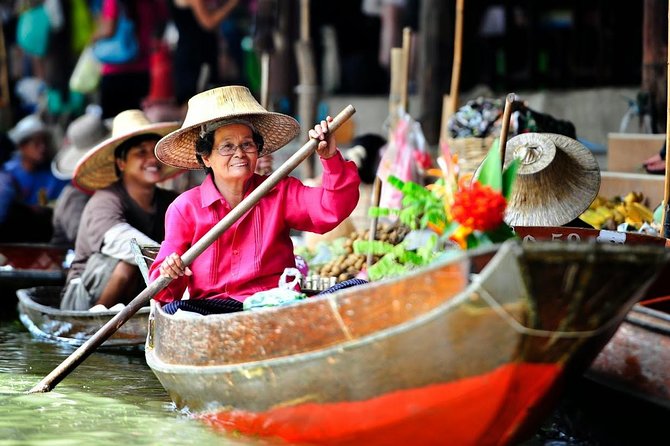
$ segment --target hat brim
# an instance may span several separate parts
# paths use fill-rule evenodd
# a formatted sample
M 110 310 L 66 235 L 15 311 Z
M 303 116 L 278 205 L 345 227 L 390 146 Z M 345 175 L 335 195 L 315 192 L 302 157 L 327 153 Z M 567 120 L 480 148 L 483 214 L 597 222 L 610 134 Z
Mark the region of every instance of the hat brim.
M 145 134 L 158 134 L 161 138 L 179 128 L 179 122 L 172 122 L 168 123 L 158 123 L 147 125 L 120 136 L 110 138 L 100 143 L 87 152 L 81 160 L 76 165 L 72 179 L 75 186 L 86 191 L 93 191 L 107 187 L 118 180 L 115 169 L 114 151 L 120 144 L 133 137 Z M 184 171 L 172 166 L 166 165 L 161 170 L 161 182 L 171 178 Z
M 600 170 L 597 160 L 590 150 L 576 140 L 562 135 L 542 133 L 555 144 L 557 150 L 552 161 L 540 171 L 531 170 L 527 175 L 522 174 L 522 168 L 517 176 L 512 193 L 505 212 L 505 222 L 511 226 L 562 226 L 576 219 L 588 208 L 599 192 L 601 180 Z
M 202 168 L 195 155 L 196 142 L 200 134 L 201 126 L 225 120 L 240 119 L 249 121 L 264 139 L 263 151 L 259 153 L 259 157 L 267 155 L 283 147 L 295 138 L 300 133 L 300 125 L 294 118 L 280 113 L 270 112 L 255 112 L 253 113 L 242 113 L 232 114 L 207 120 L 178 129 L 163 137 L 156 146 L 156 157 L 165 164 L 176 168 L 196 170 Z

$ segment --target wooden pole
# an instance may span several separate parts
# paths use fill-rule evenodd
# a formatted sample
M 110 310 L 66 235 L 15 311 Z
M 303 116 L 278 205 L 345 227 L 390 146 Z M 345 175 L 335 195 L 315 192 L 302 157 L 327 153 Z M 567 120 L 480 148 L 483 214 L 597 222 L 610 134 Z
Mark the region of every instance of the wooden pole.
M 664 192 L 664 201 L 663 199 L 664 210 L 662 213 L 662 223 L 663 237 L 670 238 L 670 207 L 669 203 L 670 193 L 670 183 L 669 179 L 670 167 L 670 157 L 666 153 Z M 666 86 L 666 151 L 670 146 L 670 50 L 666 56 L 667 57 L 666 78 L 667 85 Z M 668 14 L 668 28 L 667 30 L 669 40 L 670 38 L 670 3 L 669 1 Z
M 317 78 L 313 53 L 312 44 L 310 40 L 309 27 L 310 14 L 309 7 L 309 0 L 300 0 L 300 39 L 295 45 L 295 51 L 297 60 L 298 70 L 299 84 L 296 88 L 298 96 L 298 110 L 301 127 L 301 137 L 306 138 L 311 125 L 315 121 L 316 113 L 317 91 Z M 315 160 L 311 156 L 304 168 L 304 176 L 312 179 L 315 175 Z
M 269 102 L 269 78 L 270 58 L 270 54 L 267 52 L 263 52 L 261 55 L 261 104 L 266 110 L 270 111 Z
M 506 152 L 506 147 L 508 136 L 509 127 L 511 115 L 516 97 L 514 93 L 510 93 L 506 96 L 505 103 L 503 113 L 503 117 L 500 136 L 499 147 L 500 154 L 501 158 L 501 168 L 504 167 L 505 156 Z
M 153 297 L 171 282 L 172 278 L 161 276 L 150 284 L 122 310 L 109 321 L 47 376 L 31 389 L 27 393 L 47 392 L 51 390 L 92 353 L 96 349 Z M 304 160 L 314 153 L 318 141 L 311 139 L 296 152 L 279 168 L 245 198 L 199 240 L 188 249 L 181 257 L 184 264 L 188 266 L 226 230 L 245 214 L 264 196 Z M 329 125 L 330 132 L 334 132 L 348 119 L 356 112 L 352 105 L 347 105 L 333 120 Z
M 407 76 L 402 74 L 405 72 L 405 52 L 403 48 L 391 48 L 391 76 L 389 100 L 389 132 L 387 140 L 389 144 L 393 144 L 393 132 L 400 112 L 406 112 L 406 107 L 403 103 L 403 96 L 406 101 L 407 95 L 402 92 L 407 90 Z M 378 207 L 381 199 L 382 183 L 381 179 L 376 175 L 373 185 L 373 193 L 371 201 L 372 206 Z M 368 241 L 374 241 L 376 237 L 378 218 L 374 216 L 371 220 L 368 236 Z M 368 252 L 366 262 L 368 270 L 372 266 L 373 256 L 371 252 Z
M 458 107 L 459 97 L 459 91 L 462 54 L 463 21 L 464 0 L 456 0 L 456 13 L 454 39 L 454 48 L 451 79 L 450 96 L 449 117 L 455 113 Z
M 402 45 L 402 64 L 401 81 L 400 102 L 404 110 L 407 112 L 409 111 L 409 83 L 411 59 L 411 47 L 412 33 L 410 27 L 405 27 L 403 30 Z

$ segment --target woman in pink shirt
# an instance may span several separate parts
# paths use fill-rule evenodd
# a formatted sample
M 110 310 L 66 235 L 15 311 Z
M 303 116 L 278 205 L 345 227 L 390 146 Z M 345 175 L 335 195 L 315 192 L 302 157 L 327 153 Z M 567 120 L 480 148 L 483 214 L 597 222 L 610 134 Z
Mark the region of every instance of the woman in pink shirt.
M 177 167 L 194 169 L 204 168 L 208 174 L 202 184 L 181 194 L 168 209 L 165 220 L 165 239 L 151 269 L 151 280 L 163 275 L 173 278 L 168 287 L 156 295 L 155 299 L 161 302 L 179 300 L 187 287 L 191 299 L 221 299 L 232 310 L 241 309 L 243 300 L 257 292 L 277 287 L 279 278 L 286 267 L 295 267 L 293 247 L 289 234 L 291 229 L 320 233 L 328 232 L 350 215 L 358 201 L 360 181 L 355 163 L 343 159 L 328 128 L 330 118 L 318 124 L 309 132 L 311 137 L 319 140 L 317 151 L 323 165 L 323 178 L 321 187 L 307 187 L 294 177 L 285 178 L 186 268 L 179 257 L 267 178 L 254 173 L 258 159 L 284 146 L 299 133 L 299 124 L 290 116 L 266 111 L 254 98 L 246 87 L 230 86 L 206 91 L 191 98 L 183 127 L 165 137 L 156 145 L 156 156 L 164 163 Z

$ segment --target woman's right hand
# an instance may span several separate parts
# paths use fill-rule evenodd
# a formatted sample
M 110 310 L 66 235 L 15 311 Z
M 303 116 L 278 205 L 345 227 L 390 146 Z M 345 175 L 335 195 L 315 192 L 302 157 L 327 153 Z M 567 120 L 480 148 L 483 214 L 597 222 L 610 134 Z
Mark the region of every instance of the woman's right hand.
M 185 266 L 180 256 L 175 252 L 166 257 L 161 264 L 159 270 L 161 276 L 168 277 L 176 279 L 185 275 L 188 276 L 193 275 L 189 267 Z

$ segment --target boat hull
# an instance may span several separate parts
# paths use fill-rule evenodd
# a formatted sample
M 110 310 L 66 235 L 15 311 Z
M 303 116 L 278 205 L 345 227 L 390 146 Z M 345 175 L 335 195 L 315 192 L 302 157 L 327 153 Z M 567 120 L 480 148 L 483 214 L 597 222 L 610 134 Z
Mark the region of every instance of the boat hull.
M 66 278 L 66 272 L 63 266 L 68 249 L 67 247 L 45 244 L 5 243 L 0 243 L 0 293 L 3 297 L 4 305 L 0 306 L 0 314 L 3 318 L 16 315 L 16 290 L 24 288 L 39 286 L 63 286 Z
M 508 444 L 530 434 L 551 408 L 567 376 L 583 372 L 612 334 L 665 258 L 661 248 L 641 247 L 639 252 L 626 252 L 617 247 L 573 246 L 566 250 L 554 244 L 521 245 L 505 244 L 491 260 L 491 253 L 474 253 L 403 278 L 347 290 L 282 308 L 184 319 L 168 315 L 155 305 L 145 352 L 147 362 L 178 407 L 197 413 L 213 426 L 300 443 L 337 444 L 348 443 L 387 444 L 398 439 L 450 442 L 457 444 Z M 483 259 L 490 259 L 474 283 L 469 282 L 470 272 Z M 623 284 L 605 274 L 635 274 L 635 279 Z
M 587 375 L 591 379 L 624 392 L 666 407 L 670 409 L 670 295 L 636 305 L 629 313 L 612 339 L 606 346 L 593 363 Z
M 86 311 L 64 311 L 57 308 L 60 297 L 61 287 L 51 287 L 45 286 L 17 290 L 19 318 L 23 324 L 34 336 L 46 340 L 74 346 L 82 345 L 106 323 L 118 313 L 115 311 L 90 312 Z M 141 309 L 130 319 L 120 327 L 102 344 L 102 348 L 127 347 L 142 347 L 147 338 L 149 307 Z

